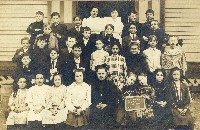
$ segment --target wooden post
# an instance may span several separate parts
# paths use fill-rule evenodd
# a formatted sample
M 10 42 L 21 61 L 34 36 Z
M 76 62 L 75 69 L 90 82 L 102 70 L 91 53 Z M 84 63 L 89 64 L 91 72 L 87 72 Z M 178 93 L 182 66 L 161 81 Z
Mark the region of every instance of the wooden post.
M 72 21 L 73 17 L 73 1 L 69 0 L 71 1 L 64 1 L 64 23 L 72 23 L 73 19 Z
M 52 1 L 52 2 L 51 6 L 52 4 L 51 12 L 56 12 L 60 13 L 60 1 Z
M 152 8 L 154 11 L 154 18 L 156 21 L 157 19 L 160 24 L 160 0 L 152 0 Z
M 138 11 L 139 21 L 140 23 L 144 23 L 146 21 L 146 17 L 145 13 L 148 8 L 148 0 L 138 0 L 139 2 L 139 13 Z

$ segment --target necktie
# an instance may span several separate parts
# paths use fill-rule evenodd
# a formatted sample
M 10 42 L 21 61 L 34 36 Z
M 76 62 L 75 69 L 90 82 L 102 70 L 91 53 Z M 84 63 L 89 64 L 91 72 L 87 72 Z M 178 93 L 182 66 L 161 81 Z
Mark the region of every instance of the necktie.
M 78 32 L 80 31 L 80 30 L 79 26 L 77 26 L 75 27 Z
M 55 62 L 56 61 L 52 61 L 52 69 L 56 68 L 55 67 L 55 64 L 54 66 Z

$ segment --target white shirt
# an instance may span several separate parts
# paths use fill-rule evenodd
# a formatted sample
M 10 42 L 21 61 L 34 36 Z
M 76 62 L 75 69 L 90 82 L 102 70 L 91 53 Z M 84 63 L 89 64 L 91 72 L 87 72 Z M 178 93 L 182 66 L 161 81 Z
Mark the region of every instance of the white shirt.
M 70 111 L 72 111 L 76 109 L 75 107 L 81 107 L 82 110 L 84 110 L 88 108 L 91 104 L 91 86 L 84 82 L 81 84 L 76 84 L 76 82 L 73 83 L 69 86 L 67 88 L 67 101 L 65 101 L 69 104 L 66 104 L 66 105 Z
M 108 24 L 112 24 L 114 27 L 114 33 L 116 33 L 121 34 L 124 26 L 122 22 L 121 21 L 121 17 L 116 17 L 118 18 L 114 19 L 111 17 L 105 17 L 103 18 L 104 20 L 104 27 Z
M 52 69 L 55 69 L 56 68 L 57 60 L 58 59 L 52 60 L 51 58 Z M 53 63 L 54 60 L 54 65 Z
M 143 51 L 143 52 L 146 57 L 147 62 L 149 67 L 150 72 L 154 72 L 156 68 L 157 69 L 160 69 L 161 67 L 161 61 L 160 63 L 161 59 L 161 51 L 155 48 L 149 48 Z
M 83 38 L 84 44 L 86 46 L 89 40 L 90 39 L 87 39 Z
M 91 29 L 92 33 L 94 33 L 98 34 L 102 31 L 103 31 L 105 26 L 103 26 L 103 22 L 102 18 L 98 17 L 93 18 L 93 17 L 90 16 L 89 18 L 84 18 L 82 24 L 83 27 L 89 27 Z

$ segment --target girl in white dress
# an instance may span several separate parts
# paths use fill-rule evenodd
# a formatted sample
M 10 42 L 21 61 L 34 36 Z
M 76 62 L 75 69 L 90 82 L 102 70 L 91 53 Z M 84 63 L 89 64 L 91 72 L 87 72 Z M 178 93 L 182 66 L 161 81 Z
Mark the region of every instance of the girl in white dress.
M 26 79 L 24 77 L 21 77 L 18 79 L 16 91 L 14 88 L 14 92 L 11 95 L 9 99 L 9 103 L 8 104 L 10 111 L 9 115 L 7 119 L 6 123 L 8 127 L 8 130 L 19 128 L 20 129 L 24 129 L 26 127 L 27 117 L 28 108 L 26 103 L 25 102 L 27 91 L 27 86 Z

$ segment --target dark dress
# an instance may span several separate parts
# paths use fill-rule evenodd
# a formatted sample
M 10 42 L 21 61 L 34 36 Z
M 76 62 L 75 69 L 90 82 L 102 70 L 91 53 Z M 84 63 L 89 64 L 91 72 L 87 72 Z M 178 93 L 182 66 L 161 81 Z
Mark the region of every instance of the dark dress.
M 152 87 L 154 88 L 155 92 L 155 97 L 154 108 L 153 106 L 154 110 L 155 122 L 157 126 L 159 126 L 161 128 L 168 128 L 166 127 L 170 128 L 169 126 L 171 123 L 172 116 L 171 115 L 169 100 L 169 88 L 167 86 L 164 81 L 160 83 L 159 83 L 155 81 L 154 83 L 153 81 Z M 161 107 L 157 102 L 161 102 L 160 101 L 168 102 L 167 103 L 165 107 Z
M 148 67 L 146 60 L 147 59 L 143 56 L 145 55 L 139 54 L 129 54 L 131 53 L 125 55 L 125 56 L 127 67 L 128 72 L 133 72 L 137 74 L 141 73 L 144 72 L 142 73 L 147 73 Z
M 194 119 L 192 118 L 190 110 L 189 111 L 188 107 L 190 103 L 190 98 L 189 89 L 187 85 L 185 83 L 181 82 L 180 85 L 180 93 L 181 93 L 179 97 L 178 93 L 177 88 L 174 82 L 170 82 L 172 83 L 169 83 L 170 91 L 170 101 L 172 112 L 174 125 L 177 126 L 187 126 L 191 128 L 192 129 L 194 129 Z M 187 113 L 186 111 L 185 115 L 181 115 L 177 109 L 177 108 L 182 109 L 187 109 Z
M 101 81 L 97 79 L 92 85 L 92 102 L 90 119 L 91 121 L 91 126 L 100 129 L 106 129 L 104 128 L 109 127 L 113 125 L 114 125 L 115 121 L 114 117 L 115 117 L 116 102 L 117 96 L 117 95 L 114 84 L 109 81 L 105 79 L 106 80 Z M 109 105 L 102 109 L 102 110 L 96 107 L 99 103 L 105 104 Z

